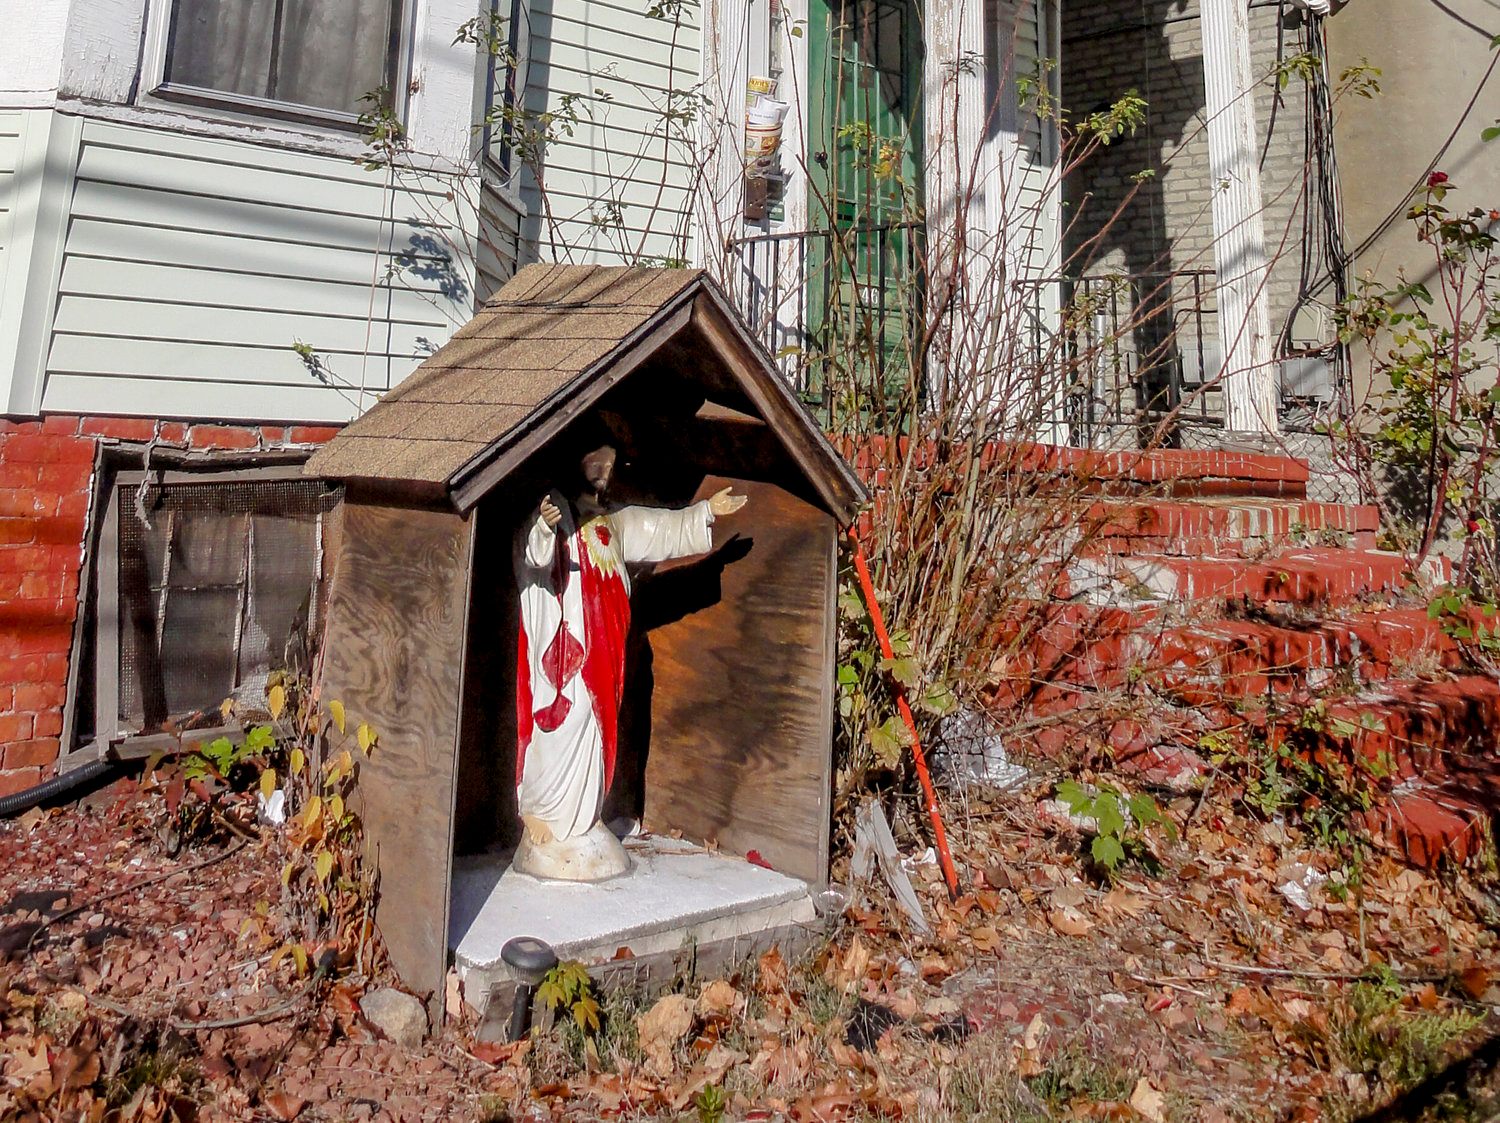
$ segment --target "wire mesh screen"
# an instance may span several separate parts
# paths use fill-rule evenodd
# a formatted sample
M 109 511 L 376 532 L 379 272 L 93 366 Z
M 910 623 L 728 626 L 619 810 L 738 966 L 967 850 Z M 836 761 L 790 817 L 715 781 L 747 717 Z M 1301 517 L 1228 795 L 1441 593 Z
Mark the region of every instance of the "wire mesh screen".
M 309 637 L 315 633 L 322 515 L 332 507 L 335 495 L 315 480 L 178 482 L 139 490 L 135 485 L 120 485 L 115 498 L 120 514 L 119 565 L 119 717 L 122 730 L 152 732 L 201 712 L 213 712 L 230 696 L 259 702 L 271 670 L 301 665 Z

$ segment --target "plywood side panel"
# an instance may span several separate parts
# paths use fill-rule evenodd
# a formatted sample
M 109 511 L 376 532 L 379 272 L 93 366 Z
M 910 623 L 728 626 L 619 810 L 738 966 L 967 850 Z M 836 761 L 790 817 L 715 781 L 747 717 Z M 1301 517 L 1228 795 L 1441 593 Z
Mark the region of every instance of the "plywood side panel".
M 347 502 L 325 636 L 320 698 L 343 700 L 351 721 L 368 721 L 379 733 L 378 745 L 363 767 L 358 786 L 368 851 L 379 867 L 380 895 L 376 918 L 394 967 L 412 990 L 426 994 L 435 1018 L 442 1011 L 454 827 L 455 788 L 466 623 L 471 571 L 473 522 L 450 513 Z
M 677 828 L 690 838 L 715 841 L 728 852 L 758 851 L 775 869 L 819 884 L 827 879 L 833 718 L 832 598 L 835 576 L 835 530 L 832 518 L 773 485 L 708 477 L 697 494 L 702 498 L 729 484 L 750 497 L 745 511 L 716 525 L 717 557 L 657 573 L 641 591 L 637 608 L 648 631 L 653 688 L 646 776 L 645 823 L 658 832 Z

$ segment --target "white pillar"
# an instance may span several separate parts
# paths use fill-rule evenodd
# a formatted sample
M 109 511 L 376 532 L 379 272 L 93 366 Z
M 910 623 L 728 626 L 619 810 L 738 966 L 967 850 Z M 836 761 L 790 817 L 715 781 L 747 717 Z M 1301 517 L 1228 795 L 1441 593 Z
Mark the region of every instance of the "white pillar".
M 1272 344 L 1266 285 L 1268 273 L 1254 111 L 1254 81 L 1251 68 L 1246 0 L 1200 0 L 1201 27 L 1205 83 L 1219 331 L 1224 363 L 1222 387 L 1226 431 L 1272 433 L 1278 430 L 1278 378 L 1272 363 Z
M 923 110 L 925 171 L 924 180 L 929 292 L 942 293 L 952 279 L 960 286 L 959 301 L 952 307 L 946 332 L 940 334 L 929 360 L 929 377 L 941 397 L 970 389 L 965 383 L 976 360 L 973 343 L 985 333 L 975 330 L 975 323 L 986 311 L 971 304 L 983 286 L 971 248 L 985 245 L 985 188 L 996 180 L 981 163 L 987 114 L 986 81 L 985 0 L 926 0 L 924 14 Z M 964 238 L 965 248 L 958 249 L 958 239 Z M 956 261 L 959 277 L 953 278 Z
M 746 99 L 746 57 L 749 9 L 748 0 L 710 0 L 702 6 L 702 99 L 700 103 L 700 181 L 695 191 L 694 263 L 723 278 L 727 270 L 724 249 L 725 237 L 737 237 L 743 230 L 744 150 L 744 123 Z

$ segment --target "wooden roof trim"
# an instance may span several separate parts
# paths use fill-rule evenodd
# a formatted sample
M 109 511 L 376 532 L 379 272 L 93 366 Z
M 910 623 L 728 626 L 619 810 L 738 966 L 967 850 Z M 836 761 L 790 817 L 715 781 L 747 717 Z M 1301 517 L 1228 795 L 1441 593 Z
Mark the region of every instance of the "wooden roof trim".
M 759 342 L 750 336 L 717 284 L 706 278 L 694 302 L 694 325 L 725 354 L 739 354 L 746 377 L 739 380 L 746 394 L 780 440 L 784 449 L 817 490 L 840 525 L 850 525 L 868 498 L 866 489 L 783 379 L 777 374 Z
M 467 513 L 490 490 L 591 407 L 605 393 L 655 353 L 661 344 L 690 323 L 698 283 L 691 283 L 604 356 L 561 385 L 530 411 L 536 421 L 519 432 L 513 431 L 479 452 L 453 474 L 449 487 L 450 500 L 460 513 Z

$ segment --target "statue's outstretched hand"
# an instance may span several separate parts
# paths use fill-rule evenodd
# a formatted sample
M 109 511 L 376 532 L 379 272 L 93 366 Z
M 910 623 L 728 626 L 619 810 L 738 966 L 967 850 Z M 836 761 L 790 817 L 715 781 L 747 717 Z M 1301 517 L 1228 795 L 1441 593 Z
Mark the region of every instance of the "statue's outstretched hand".
M 731 488 L 726 487 L 713 495 L 709 500 L 710 511 L 716 517 L 726 516 L 735 513 L 745 506 L 748 501 L 747 497 L 743 495 L 734 495 Z
M 539 516 L 549 529 L 555 529 L 560 521 L 562 513 L 558 506 L 554 504 L 550 496 L 542 500 L 539 509 Z

